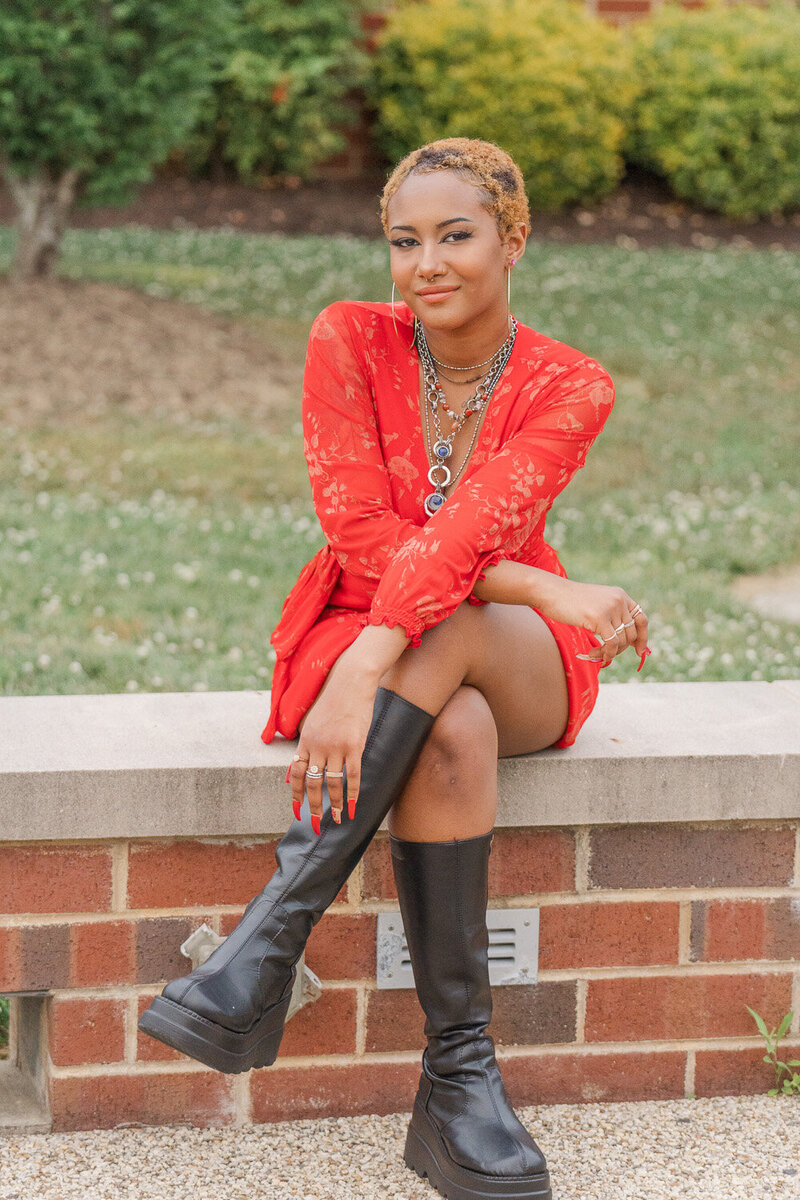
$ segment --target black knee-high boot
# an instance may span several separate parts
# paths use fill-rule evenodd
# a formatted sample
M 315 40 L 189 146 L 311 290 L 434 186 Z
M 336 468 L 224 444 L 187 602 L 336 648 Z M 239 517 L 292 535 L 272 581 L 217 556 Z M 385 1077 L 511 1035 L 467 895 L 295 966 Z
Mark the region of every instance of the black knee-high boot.
M 492 1013 L 486 917 L 488 898 L 488 867 L 492 833 L 468 839 L 429 843 L 409 842 L 390 837 L 393 867 L 418 997 L 426 1016 L 425 1028 L 428 1044 L 423 1054 L 421 1079 L 408 1132 L 404 1157 L 407 1164 L 451 1200 L 474 1200 L 478 1197 L 552 1200 L 549 1175 L 543 1153 L 516 1116 L 507 1095 L 494 1052 L 494 1041 L 486 1031 Z
M 327 806 L 323 813 L 320 836 L 313 833 L 308 821 L 294 821 L 276 849 L 277 868 L 264 890 L 250 901 L 238 925 L 208 959 L 187 976 L 170 982 L 139 1019 L 140 1030 L 219 1071 L 236 1073 L 275 1062 L 296 973 L 295 967 L 312 929 L 337 895 L 408 780 L 435 718 L 390 690 L 379 687 L 361 764 L 361 782 L 354 818 L 335 823 Z

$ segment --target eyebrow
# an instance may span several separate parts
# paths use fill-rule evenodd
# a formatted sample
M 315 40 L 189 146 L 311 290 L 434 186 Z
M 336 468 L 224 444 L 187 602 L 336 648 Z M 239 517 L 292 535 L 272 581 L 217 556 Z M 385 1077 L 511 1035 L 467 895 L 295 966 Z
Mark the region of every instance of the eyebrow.
M 440 229 L 450 224 L 460 222 L 467 222 L 474 223 L 471 218 L 463 217 L 454 217 L 437 224 L 436 228 Z M 416 228 L 412 225 L 393 225 L 390 230 L 405 230 L 415 232 L 417 232 Z

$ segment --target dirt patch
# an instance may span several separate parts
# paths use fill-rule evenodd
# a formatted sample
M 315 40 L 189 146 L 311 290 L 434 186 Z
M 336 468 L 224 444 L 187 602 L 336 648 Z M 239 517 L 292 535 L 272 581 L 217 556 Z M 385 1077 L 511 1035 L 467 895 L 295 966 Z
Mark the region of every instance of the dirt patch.
M 62 421 L 93 419 L 114 412 L 142 414 L 181 421 L 235 416 L 259 426 L 261 418 L 297 395 L 298 379 L 265 340 L 243 323 L 176 301 L 158 299 L 113 285 L 58 279 L 20 284 L 0 280 L 0 411 L 4 422 L 22 428 L 51 419 Z
M 800 624 L 800 563 L 783 565 L 765 574 L 739 577 L 730 587 L 736 597 L 766 617 Z
M 383 237 L 378 216 L 378 200 L 385 176 L 374 174 L 349 181 L 324 180 L 295 187 L 260 188 L 164 175 L 142 188 L 134 202 L 119 208 L 74 209 L 70 224 L 77 228 L 92 228 L 136 224 L 157 228 L 227 228 L 255 232 Z M 557 216 L 533 213 L 531 236 L 538 241 L 570 243 L 611 242 L 627 248 L 670 245 L 707 249 L 727 243 L 743 246 L 800 249 L 800 211 L 741 223 L 677 200 L 662 179 L 639 168 L 631 168 L 615 192 L 591 210 L 580 205 Z M 12 224 L 15 215 L 9 196 L 0 187 L 0 223 Z

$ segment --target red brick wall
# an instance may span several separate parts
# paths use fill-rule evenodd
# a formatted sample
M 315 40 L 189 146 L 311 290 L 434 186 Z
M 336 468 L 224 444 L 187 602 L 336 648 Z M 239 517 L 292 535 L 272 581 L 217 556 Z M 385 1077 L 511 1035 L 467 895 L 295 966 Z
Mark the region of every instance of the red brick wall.
M 307 962 L 325 983 L 324 995 L 288 1023 L 277 1064 L 242 1077 L 222 1076 L 136 1032 L 137 1016 L 167 980 L 188 972 L 178 946 L 203 920 L 224 936 L 273 871 L 275 839 L 0 845 L 0 995 L 26 990 L 48 991 L 46 1064 L 54 1130 L 187 1120 L 199 1125 L 410 1109 L 418 1078 L 424 1020 L 413 990 L 380 991 L 375 988 L 376 913 L 397 908 L 386 835 L 381 834 L 308 941 Z M 774 1082 L 745 1003 L 774 1025 L 791 1006 L 796 1013 L 789 1044 L 800 1048 L 800 821 L 497 830 L 491 860 L 492 907 L 528 905 L 540 907 L 540 974 L 536 985 L 494 988 L 493 1032 L 511 1097 L 516 1104 L 652 1098 L 762 1092 Z

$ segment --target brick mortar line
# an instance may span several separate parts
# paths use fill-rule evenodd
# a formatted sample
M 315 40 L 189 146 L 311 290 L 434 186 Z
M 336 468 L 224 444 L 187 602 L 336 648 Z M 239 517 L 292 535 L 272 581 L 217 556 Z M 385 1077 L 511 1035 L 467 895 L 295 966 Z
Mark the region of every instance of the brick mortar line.
M 232 1087 L 232 1093 L 234 1102 L 235 1126 L 249 1126 L 253 1124 L 252 1113 L 252 1098 L 250 1086 L 249 1073 L 239 1073 L 233 1076 Z
M 695 1095 L 696 1050 L 690 1047 L 687 1051 L 684 1079 L 684 1093 L 686 1098 Z
M 498 897 L 490 896 L 490 908 L 511 909 L 519 907 L 598 903 L 669 902 L 677 903 L 694 900 L 745 900 L 796 899 L 800 893 L 800 888 L 790 885 L 751 886 L 735 887 L 687 887 L 594 890 L 588 893 L 562 892 L 532 893 Z M 122 918 L 137 919 L 223 916 L 241 914 L 244 905 L 196 905 L 157 908 L 131 908 L 118 912 L 110 910 L 99 912 L 67 912 L 8 914 L 0 918 L 5 923 L 51 923 L 55 920 L 88 922 Z M 398 912 L 398 901 L 390 900 L 362 900 L 358 905 L 337 903 L 328 908 L 325 915 L 375 915 L 382 912 Z
M 127 999 L 160 994 L 164 984 L 162 982 L 153 984 L 128 984 L 122 983 L 110 984 L 105 986 L 42 989 L 55 999 Z M 367 980 L 324 980 L 324 986 L 333 990 L 343 990 L 356 988 L 361 984 L 371 982 Z
M 490 897 L 489 908 L 501 910 L 528 907 L 562 906 L 567 904 L 656 903 L 701 900 L 746 900 L 798 899 L 800 888 L 791 885 L 755 886 L 745 887 L 703 888 L 685 887 L 679 888 L 598 890 L 587 893 L 559 892 L 520 894 L 508 897 Z M 179 907 L 124 909 L 95 912 L 65 912 L 0 914 L 0 927 L 13 927 L 54 924 L 99 923 L 107 921 L 179 918 L 214 920 L 218 917 L 241 913 L 245 905 L 219 905 L 210 904 Z M 358 906 L 338 903 L 330 906 L 325 915 L 376 915 L 383 912 L 399 912 L 398 901 L 383 901 L 361 900 Z
M 574 833 L 575 865 L 574 885 L 576 894 L 589 893 L 589 872 L 591 852 L 590 832 L 591 826 L 575 827 Z
M 578 980 L 576 988 L 576 1021 L 575 1044 L 583 1044 L 585 1041 L 585 1027 L 586 1005 L 588 990 L 588 984 L 586 980 Z
M 356 1002 L 357 1006 L 356 1011 L 356 1023 L 355 1054 L 361 1056 L 366 1052 L 367 1014 L 367 990 L 363 985 L 357 988 Z
M 640 967 L 632 966 L 544 969 L 539 971 L 537 982 L 555 982 L 574 981 L 579 985 L 595 980 L 630 978 L 688 978 L 732 975 L 755 976 L 778 974 L 792 976 L 795 988 L 800 989 L 798 963 L 786 961 L 747 962 L 741 963 L 722 963 L 656 964 Z M 164 983 L 133 984 L 117 983 L 104 986 L 39 989 L 55 998 L 98 999 L 117 999 L 135 996 L 158 994 Z M 333 990 L 361 989 L 365 994 L 370 991 L 385 990 L 411 992 L 414 988 L 378 989 L 374 977 L 361 977 L 353 979 L 322 980 L 324 987 Z M 505 986 L 495 984 L 495 989 Z
M 794 1035 L 800 1034 L 800 968 L 795 973 L 793 984 L 791 1006 L 794 1016 L 790 1028 L 790 1032 Z
M 262 835 L 217 834 L 213 835 L 194 834 L 144 837 L 123 837 L 27 839 L 0 840 L 0 850 L 36 847 L 49 851 L 60 848 L 94 849 L 101 848 L 109 849 L 116 843 L 124 841 L 132 848 L 175 845 L 182 843 L 196 843 L 204 845 L 235 845 L 239 847 L 277 845 L 286 831 Z M 649 821 L 621 822 L 623 828 L 646 826 L 678 826 L 699 830 L 734 827 L 748 829 L 788 827 L 798 830 L 798 819 L 785 816 L 770 817 L 726 818 L 675 821 L 660 819 Z M 496 827 L 498 832 L 506 833 L 538 831 L 550 833 L 556 830 L 569 832 L 574 835 L 583 830 L 607 830 L 609 822 L 597 822 L 588 824 L 537 825 L 533 823 Z
M 800 890 L 800 823 L 798 823 L 795 836 L 796 840 L 793 874 L 794 886 Z
M 667 1052 L 671 1053 L 763 1049 L 763 1039 L 759 1036 L 750 1038 L 722 1038 L 629 1042 L 554 1043 L 507 1046 L 496 1044 L 499 1061 L 517 1058 L 546 1057 L 564 1057 L 579 1052 L 596 1057 L 623 1054 Z M 219 1074 L 199 1063 L 176 1062 L 152 1062 L 92 1064 L 64 1067 L 51 1066 L 50 1074 L 53 1079 L 112 1075 L 120 1077 L 181 1074 Z M 364 1054 L 287 1056 L 276 1063 L 270 1070 L 339 1066 L 344 1067 L 410 1063 L 419 1064 L 420 1051 L 418 1047 L 409 1051 L 369 1052 Z M 793 1051 L 800 1046 L 800 1039 L 789 1038 L 784 1049 Z
M 128 842 L 116 842 L 111 844 L 112 867 L 112 885 L 111 910 L 115 912 L 123 912 L 127 910 L 128 875 Z

